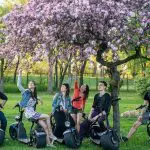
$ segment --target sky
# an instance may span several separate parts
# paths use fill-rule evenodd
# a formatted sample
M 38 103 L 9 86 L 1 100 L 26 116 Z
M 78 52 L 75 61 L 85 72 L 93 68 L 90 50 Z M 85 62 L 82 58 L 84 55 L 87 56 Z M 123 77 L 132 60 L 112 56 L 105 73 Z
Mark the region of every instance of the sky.
M 3 1 L 5 0 L 0 0 L 0 5 Z

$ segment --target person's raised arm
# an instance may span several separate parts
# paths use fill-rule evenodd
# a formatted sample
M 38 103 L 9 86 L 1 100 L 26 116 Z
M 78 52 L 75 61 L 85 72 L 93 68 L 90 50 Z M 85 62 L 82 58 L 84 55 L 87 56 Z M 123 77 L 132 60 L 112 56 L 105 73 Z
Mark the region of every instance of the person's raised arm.
M 22 85 L 22 70 L 20 68 L 18 76 L 17 85 L 18 88 L 21 92 L 22 93 L 26 92 L 25 91 L 25 89 Z

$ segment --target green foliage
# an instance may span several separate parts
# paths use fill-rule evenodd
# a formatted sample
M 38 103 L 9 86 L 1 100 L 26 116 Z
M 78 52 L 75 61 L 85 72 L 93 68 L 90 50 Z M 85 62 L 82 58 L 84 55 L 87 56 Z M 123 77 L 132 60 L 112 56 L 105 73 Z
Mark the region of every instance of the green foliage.
M 149 89 L 150 85 L 150 79 L 147 77 L 146 76 L 142 77 L 137 76 L 135 80 L 135 86 L 137 93 L 141 95 L 142 96 L 143 96 L 145 92 Z

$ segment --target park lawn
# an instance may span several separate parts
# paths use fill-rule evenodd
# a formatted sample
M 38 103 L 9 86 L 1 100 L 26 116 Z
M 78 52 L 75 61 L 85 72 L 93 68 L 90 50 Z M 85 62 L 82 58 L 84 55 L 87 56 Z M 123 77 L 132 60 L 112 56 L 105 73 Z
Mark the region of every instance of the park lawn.
M 4 111 L 6 116 L 7 116 L 8 121 L 8 125 L 6 135 L 7 140 L 6 140 L 4 144 L 0 149 L 5 150 L 26 150 L 33 149 L 32 147 L 28 147 L 27 145 L 20 143 L 16 141 L 12 141 L 9 136 L 8 131 L 10 124 L 14 122 L 14 116 L 17 115 L 18 111 L 17 109 L 12 109 L 12 108 L 21 98 L 21 94 L 17 93 L 11 94 L 13 93 L 9 93 L 7 94 L 9 99 L 6 106 Z M 148 136 L 146 132 L 146 126 L 141 126 L 133 137 L 126 143 L 121 143 L 120 150 L 150 150 L 150 141 Z M 122 99 L 120 102 L 120 111 L 121 113 L 125 111 L 134 109 L 138 106 L 143 103 L 143 100 L 134 92 L 121 92 L 120 96 Z M 39 93 L 39 95 L 43 100 L 44 104 L 42 105 L 37 106 L 37 108 L 38 112 L 47 113 L 47 114 L 51 112 L 51 107 L 53 95 L 49 95 L 49 94 L 45 92 L 46 93 Z M 126 135 L 136 118 L 121 118 L 121 131 L 122 135 Z M 91 149 L 95 150 L 99 149 L 100 150 L 103 149 L 93 144 L 89 139 L 85 139 L 81 147 L 79 148 L 82 150 L 91 150 Z M 93 99 L 95 92 L 92 91 L 89 96 L 89 98 L 86 105 L 85 112 L 88 113 L 91 107 Z M 31 123 L 25 119 L 24 120 L 25 126 L 27 130 L 28 134 L 30 127 Z M 57 148 L 57 149 L 64 150 L 68 150 L 65 146 L 60 144 L 56 144 Z M 110 118 L 110 123 L 112 126 L 112 113 L 111 111 Z M 51 149 L 49 148 L 45 148 L 45 149 Z

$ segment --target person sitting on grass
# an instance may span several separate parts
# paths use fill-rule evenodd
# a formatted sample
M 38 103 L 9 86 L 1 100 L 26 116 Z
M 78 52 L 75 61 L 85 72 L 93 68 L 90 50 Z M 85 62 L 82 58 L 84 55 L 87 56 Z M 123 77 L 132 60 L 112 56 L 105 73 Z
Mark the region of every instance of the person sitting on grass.
M 74 120 L 76 124 L 76 128 L 78 132 L 80 131 L 80 127 L 81 121 L 85 106 L 86 101 L 88 97 L 89 91 L 89 86 L 86 84 L 84 84 L 79 88 L 77 80 L 77 78 L 74 84 L 74 93 L 72 99 L 72 110 L 71 115 Z
M 51 128 L 49 115 L 45 114 L 41 114 L 35 111 L 35 107 L 37 103 L 37 92 L 36 88 L 35 83 L 34 81 L 29 81 L 28 85 L 28 89 L 24 89 L 22 85 L 21 86 L 22 71 L 20 68 L 19 73 L 17 85 L 19 90 L 21 91 L 22 95 L 22 99 L 20 103 L 19 104 L 23 109 L 24 107 L 25 117 L 30 120 L 35 120 L 45 131 L 47 135 L 46 138 L 48 148 L 49 147 L 56 147 L 53 145 L 53 141 L 57 139 L 53 134 Z
M 144 125 L 147 124 L 150 118 L 150 90 L 148 90 L 144 96 L 144 104 L 145 108 L 144 106 L 143 108 L 140 115 L 131 128 L 127 136 L 128 137 L 121 137 L 121 140 L 124 142 L 129 141 L 127 140 L 131 138 L 131 137 L 136 131 L 139 127 L 140 125 Z
M 54 130 L 54 135 L 58 138 L 62 138 L 63 134 L 63 133 L 66 129 L 65 125 L 66 117 L 67 114 L 65 113 L 68 113 L 70 122 L 72 127 L 75 126 L 74 120 L 72 118 L 69 114 L 70 113 L 72 109 L 71 100 L 70 95 L 69 97 L 70 89 L 69 84 L 65 83 L 61 85 L 61 88 L 59 93 L 56 93 L 53 99 L 52 108 L 52 112 L 54 116 L 56 124 L 56 126 Z
M 82 123 L 81 123 L 80 127 L 80 131 L 79 133 L 81 141 L 82 141 L 84 137 L 88 132 L 91 124 L 97 120 L 99 125 L 101 126 L 99 127 L 103 127 L 103 122 L 106 118 L 107 117 L 108 117 L 111 106 L 111 98 L 109 94 L 107 92 L 106 94 L 107 83 L 104 81 L 100 81 L 98 85 L 99 93 L 98 93 L 94 96 L 94 100 L 91 110 L 89 114 L 88 119 L 87 119 Z
M 0 92 L 0 98 L 2 101 L 2 103 L 0 105 L 0 130 L 1 128 L 4 132 L 6 129 L 7 125 L 7 121 L 5 116 L 3 112 L 2 113 L 2 109 L 3 109 L 5 104 L 8 99 L 6 95 L 4 93 Z

